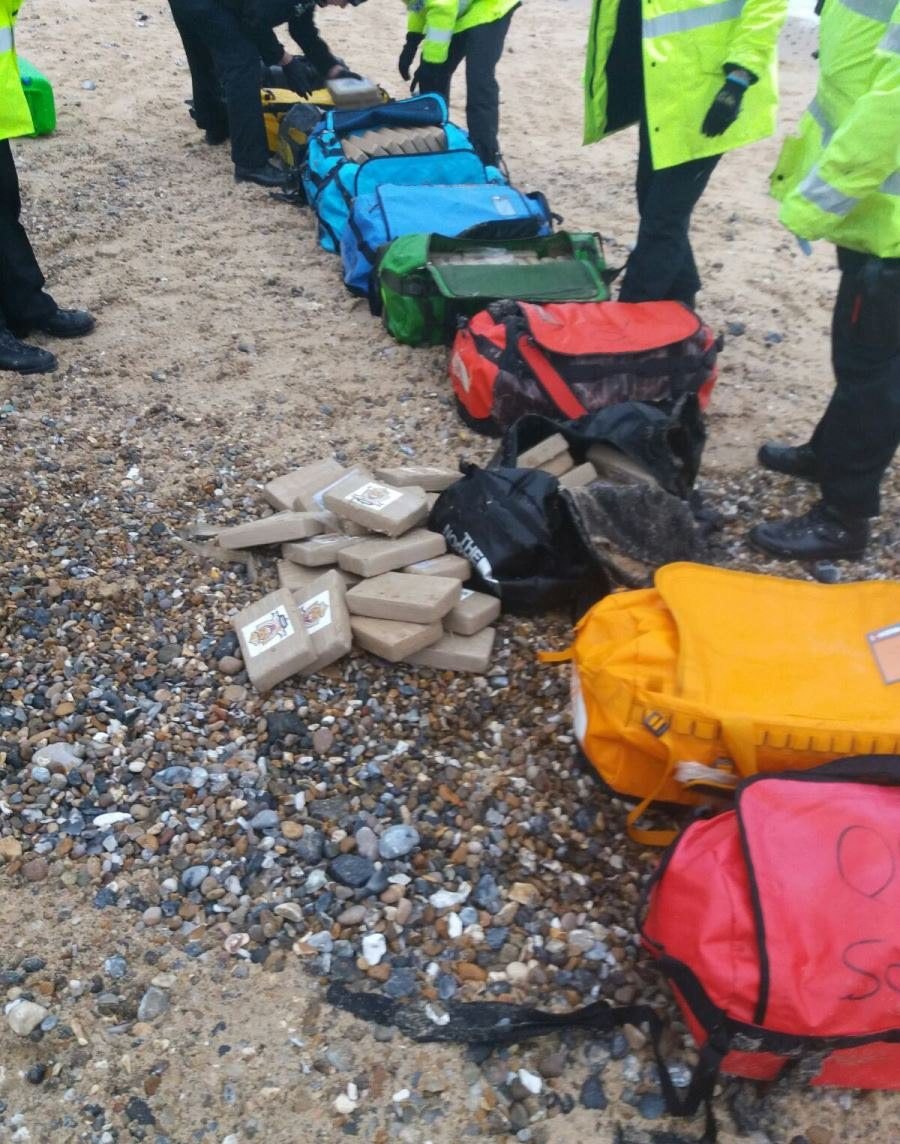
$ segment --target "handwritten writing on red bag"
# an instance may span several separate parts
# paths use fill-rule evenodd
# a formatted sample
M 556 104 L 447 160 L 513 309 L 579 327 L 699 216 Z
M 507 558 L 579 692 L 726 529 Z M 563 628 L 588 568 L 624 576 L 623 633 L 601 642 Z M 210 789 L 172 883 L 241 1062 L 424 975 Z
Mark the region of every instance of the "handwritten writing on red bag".
M 837 870 L 844 885 L 851 890 L 855 898 L 854 931 L 859 935 L 842 949 L 841 960 L 851 975 L 852 987 L 841 999 L 853 1002 L 866 1001 L 884 992 L 900 996 L 900 884 L 898 880 L 898 860 L 900 856 L 900 838 L 893 839 L 873 825 L 848 825 L 838 836 L 835 851 Z M 865 901 L 871 904 L 871 910 L 859 910 Z M 860 925 L 872 926 L 865 933 Z

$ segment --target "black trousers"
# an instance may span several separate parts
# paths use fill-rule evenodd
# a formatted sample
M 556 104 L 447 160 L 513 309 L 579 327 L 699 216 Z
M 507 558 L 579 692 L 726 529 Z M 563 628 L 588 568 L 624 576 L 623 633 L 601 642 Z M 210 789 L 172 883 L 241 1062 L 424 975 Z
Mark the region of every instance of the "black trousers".
M 269 156 L 260 97 L 260 57 L 258 48 L 234 12 L 213 0 L 168 0 L 183 43 L 191 72 L 195 113 L 198 126 L 218 132 L 224 127 L 223 109 L 226 115 L 231 138 L 231 155 L 236 166 L 258 168 L 268 162 Z
M 466 113 L 468 133 L 476 152 L 484 163 L 495 165 L 500 159 L 498 134 L 499 126 L 500 91 L 496 78 L 496 68 L 502 56 L 505 40 L 513 15 L 512 10 L 499 20 L 476 26 L 454 35 L 451 40 L 447 62 L 443 69 L 441 82 L 430 89 L 442 95 L 449 102 L 452 75 L 465 58 L 467 92 Z
M 832 322 L 832 357 L 836 386 L 827 408 L 812 437 L 824 502 L 851 516 L 877 516 L 880 506 L 880 483 L 900 444 L 900 259 L 882 259 L 839 247 L 838 258 L 841 276 Z
M 19 182 L 10 143 L 4 138 L 0 143 L 0 328 L 26 328 L 44 320 L 56 312 L 57 304 L 44 289 L 45 281 L 25 230 L 20 221 L 21 205 Z
M 646 117 L 641 118 L 636 191 L 640 220 L 637 242 L 628 260 L 619 295 L 620 300 L 630 302 L 676 300 L 693 307 L 701 285 L 689 238 L 690 223 L 693 210 L 702 195 L 719 160 L 719 155 L 691 161 L 654 171 Z

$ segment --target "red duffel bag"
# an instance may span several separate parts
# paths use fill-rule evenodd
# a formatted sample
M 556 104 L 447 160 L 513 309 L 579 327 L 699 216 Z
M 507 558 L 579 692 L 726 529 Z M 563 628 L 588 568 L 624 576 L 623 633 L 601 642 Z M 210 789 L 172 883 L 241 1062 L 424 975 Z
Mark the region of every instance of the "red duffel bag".
M 676 302 L 580 302 L 537 304 L 505 300 L 491 305 L 466 322 L 458 331 L 451 352 L 449 373 L 462 419 L 479 432 L 498 436 L 525 414 L 535 413 L 556 419 L 572 420 L 622 401 L 673 402 L 685 393 L 696 393 L 704 409 L 716 380 L 717 339 L 692 310 Z
M 648 911 L 642 929 L 644 942 L 670 983 L 701 1053 L 700 1073 L 712 1080 L 718 1070 L 757 1080 L 772 1080 L 794 1061 L 811 1084 L 867 1089 L 900 1089 L 900 756 L 869 756 L 845 759 L 809 770 L 756 776 L 739 785 L 735 809 L 689 827 L 667 852 L 650 890 Z M 694 1099 L 706 1095 L 696 1075 Z

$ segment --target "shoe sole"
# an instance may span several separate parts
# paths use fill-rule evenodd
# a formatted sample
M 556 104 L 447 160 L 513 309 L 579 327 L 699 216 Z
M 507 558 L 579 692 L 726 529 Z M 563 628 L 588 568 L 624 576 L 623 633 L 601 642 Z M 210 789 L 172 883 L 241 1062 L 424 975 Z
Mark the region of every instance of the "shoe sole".
M 52 364 L 45 366 L 39 366 L 18 368 L 8 367 L 0 367 L 0 372 L 5 372 L 16 373 L 20 375 L 31 375 L 54 372 L 59 368 L 58 361 L 54 358 Z
M 843 552 L 839 554 L 821 553 L 815 555 L 807 554 L 798 554 L 781 550 L 767 544 L 751 534 L 747 538 L 750 544 L 758 550 L 767 555 L 777 559 L 798 561 L 802 563 L 813 563 L 819 561 L 827 561 L 831 562 L 844 560 L 858 561 L 864 558 L 865 548 L 848 552 Z
M 816 483 L 817 479 L 816 474 L 806 473 L 800 473 L 776 467 L 757 458 L 759 466 L 766 471 L 793 478 L 794 479 L 804 481 L 811 483 Z

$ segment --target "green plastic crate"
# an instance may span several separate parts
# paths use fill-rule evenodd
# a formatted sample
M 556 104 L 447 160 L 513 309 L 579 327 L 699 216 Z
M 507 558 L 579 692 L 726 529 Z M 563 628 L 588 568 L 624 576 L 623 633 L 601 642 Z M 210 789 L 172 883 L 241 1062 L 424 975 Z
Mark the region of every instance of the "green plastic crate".
M 56 126 L 56 113 L 54 96 L 52 86 L 47 78 L 27 60 L 20 56 L 18 60 L 19 73 L 34 125 L 33 136 L 42 136 L 52 133 Z

